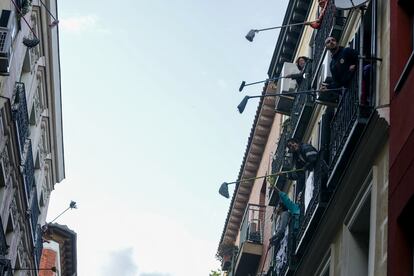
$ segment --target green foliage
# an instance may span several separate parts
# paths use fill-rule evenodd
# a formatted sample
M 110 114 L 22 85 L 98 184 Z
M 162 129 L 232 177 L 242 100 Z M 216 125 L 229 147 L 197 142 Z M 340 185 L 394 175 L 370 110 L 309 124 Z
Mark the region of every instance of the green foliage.
M 210 276 L 221 276 L 222 274 L 221 275 L 221 270 L 219 269 L 217 270 L 211 270 L 211 271 L 209 275 Z

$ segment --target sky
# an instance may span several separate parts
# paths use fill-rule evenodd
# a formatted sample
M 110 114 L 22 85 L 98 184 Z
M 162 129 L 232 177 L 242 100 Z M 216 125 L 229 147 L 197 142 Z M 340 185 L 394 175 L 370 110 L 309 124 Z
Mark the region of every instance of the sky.
M 251 29 L 281 25 L 288 0 L 225 1 L 215 0 L 150 0 L 102 1 L 60 0 L 59 5 L 59 21 L 66 179 L 57 185 L 52 193 L 48 214 L 49 221 L 66 208 L 71 200 L 77 201 L 78 209 L 65 213 L 57 222 L 68 226 L 77 232 L 78 274 L 82 276 L 203 276 L 221 266 L 214 257 L 223 229 L 230 202 L 217 193 L 221 182 L 236 180 L 239 172 L 258 102 L 252 99 L 242 115 L 235 108 L 245 95 L 254 95 L 261 92 L 262 85 L 246 87 L 242 94 L 237 91 L 241 81 L 252 82 L 265 79 L 279 31 L 260 32 L 252 44 L 243 37 Z

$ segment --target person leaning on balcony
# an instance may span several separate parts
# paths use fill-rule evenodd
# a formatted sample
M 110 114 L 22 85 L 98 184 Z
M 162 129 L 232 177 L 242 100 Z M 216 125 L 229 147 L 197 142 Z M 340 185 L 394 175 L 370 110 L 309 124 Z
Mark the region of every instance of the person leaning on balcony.
M 311 144 L 301 143 L 298 139 L 294 138 L 290 138 L 287 142 L 287 147 L 289 152 L 293 154 L 293 164 L 296 169 L 303 169 L 307 171 L 312 171 L 316 163 L 318 156 L 318 152 Z
M 285 234 L 286 228 L 289 222 L 290 217 L 292 217 L 293 228 L 294 232 L 299 228 L 300 206 L 292 201 L 290 199 L 286 193 L 279 191 L 279 196 L 280 200 L 276 212 L 278 218 L 277 218 L 275 234 L 271 237 L 269 241 L 270 245 L 275 247 L 276 253 L 279 249 L 281 240 L 282 240 Z M 301 195 L 299 195 L 298 200 L 299 200 Z
M 318 0 L 318 5 L 320 9 L 318 18 L 314 21 L 309 22 L 305 22 L 305 25 L 311 26 L 314 29 L 320 29 L 322 21 L 328 6 L 328 4 L 330 0 Z
M 325 46 L 331 53 L 332 58 L 330 64 L 330 69 L 332 77 L 332 81 L 326 85 L 321 85 L 321 90 L 326 88 L 331 89 L 339 88 L 343 87 L 348 88 L 351 84 L 354 75 L 356 71 L 359 60 L 359 53 L 355 50 L 351 48 L 347 47 L 346 48 L 338 46 L 337 40 L 333 37 L 328 37 L 325 41 Z
M 285 76 L 286 78 L 290 78 L 296 80 L 297 84 L 300 85 L 301 81 L 302 83 L 303 77 L 305 72 L 304 72 L 306 64 L 309 60 L 309 58 L 305 56 L 301 56 L 297 58 L 296 62 L 297 68 L 298 68 L 300 72 L 296 74 L 290 74 Z
M 293 163 L 293 167 L 297 170 L 302 169 L 302 171 L 296 172 L 288 173 L 287 177 L 291 180 L 299 180 L 296 182 L 297 188 L 297 193 L 303 192 L 305 183 L 305 171 L 313 171 L 315 165 L 318 158 L 318 151 L 310 144 L 302 143 L 295 138 L 290 138 L 287 142 L 287 147 L 289 152 L 293 154 L 292 159 Z

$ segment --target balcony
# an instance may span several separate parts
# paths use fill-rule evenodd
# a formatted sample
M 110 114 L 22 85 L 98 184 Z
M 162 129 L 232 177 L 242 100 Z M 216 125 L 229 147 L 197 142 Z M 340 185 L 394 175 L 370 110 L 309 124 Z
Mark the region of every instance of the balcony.
M 11 265 L 11 261 L 8 259 L 0 258 L 0 275 L 3 276 L 13 276 L 13 271 Z
M 286 229 L 285 234 L 283 238 L 280 243 L 280 246 L 277 251 L 274 249 L 272 260 L 272 264 L 273 270 L 271 275 L 292 275 L 295 269 L 296 265 L 296 259 L 294 254 L 295 244 L 295 239 L 293 231 L 290 231 L 289 225 Z
M 285 170 L 290 169 L 290 165 L 287 161 L 286 154 L 286 150 L 287 140 L 291 137 L 292 133 L 292 128 L 289 119 L 285 121 L 285 125 L 283 126 L 283 130 L 279 140 L 275 155 L 274 155 L 272 163 L 272 174 Z M 271 189 L 269 196 L 269 206 L 276 206 L 278 203 L 278 193 L 276 189 Z M 276 177 L 274 185 L 281 190 L 283 190 L 285 184 L 288 178 L 284 175 L 280 175 Z
M 39 202 L 38 204 L 37 192 L 35 188 L 34 190 L 34 194 L 32 198 L 32 201 L 30 209 L 30 217 L 32 226 L 33 236 L 35 238 L 37 224 L 39 215 L 40 215 Z
M 313 96 L 308 94 L 301 94 L 296 96 L 295 102 L 294 102 L 290 118 L 291 119 L 292 137 L 297 137 L 295 138 L 301 139 L 303 136 L 306 129 L 307 124 L 309 120 L 313 110 L 315 100 Z M 311 73 L 312 63 L 308 62 L 304 70 L 305 74 L 305 77 L 299 85 L 297 90 L 298 92 L 310 90 L 311 86 Z
M 28 140 L 26 152 L 26 156 L 23 167 L 23 176 L 26 193 L 26 198 L 28 203 L 31 197 L 31 191 L 32 189 L 35 185 L 34 170 L 35 172 L 33 158 L 31 141 L 29 140 Z
M 330 135 L 329 152 L 329 160 L 331 177 L 328 185 L 332 184 L 333 177 L 337 175 L 338 169 L 345 164 L 351 155 L 354 148 L 372 110 L 372 108 L 368 106 L 359 106 L 359 99 L 358 78 L 355 76 L 351 88 L 346 90 L 338 105 L 334 116 L 331 122 L 330 127 L 331 131 Z
M 7 250 L 8 248 L 5 234 L 4 233 L 3 224 L 1 218 L 0 219 L 0 256 L 3 256 L 7 254 Z
M 19 146 L 20 151 L 20 155 L 23 155 L 26 138 L 28 137 L 29 133 L 29 120 L 28 113 L 27 104 L 26 100 L 25 87 L 23 83 L 16 83 L 15 88 L 15 96 L 14 101 L 12 107 L 12 117 L 16 124 L 17 130 L 17 138 Z
M 328 202 L 331 191 L 326 187 L 327 175 L 327 166 L 324 159 L 320 157 L 313 171 L 308 174 L 304 184 L 305 189 L 300 203 L 302 211 L 302 216 L 300 221 L 300 225 L 296 241 L 295 250 L 295 255 L 301 255 L 315 230 Z
M 40 225 L 38 223 L 36 226 L 36 232 L 35 236 L 36 236 L 35 240 L 34 253 L 34 257 L 37 269 L 38 268 L 39 268 L 41 258 L 43 247 L 43 233 Z
M 314 104 L 314 100 L 311 95 L 301 94 L 295 97 L 289 118 L 284 123 L 283 128 L 272 163 L 272 174 L 285 170 L 291 169 L 290 163 L 287 159 L 286 152 L 287 140 L 292 137 L 302 137 L 306 128 L 307 123 L 312 112 Z M 302 80 L 297 90 L 298 92 L 310 90 L 310 83 L 309 72 L 311 68 L 311 63 L 308 63 L 304 70 L 307 77 Z M 287 180 L 285 175 L 276 176 L 275 185 L 282 191 Z M 277 191 L 271 190 L 269 197 L 269 206 L 276 206 L 278 201 Z
M 233 276 L 255 275 L 258 268 L 259 262 L 263 253 L 263 230 L 265 214 L 265 206 L 253 204 L 249 204 L 246 209 L 242 222 L 240 233 L 239 251 L 236 260 Z

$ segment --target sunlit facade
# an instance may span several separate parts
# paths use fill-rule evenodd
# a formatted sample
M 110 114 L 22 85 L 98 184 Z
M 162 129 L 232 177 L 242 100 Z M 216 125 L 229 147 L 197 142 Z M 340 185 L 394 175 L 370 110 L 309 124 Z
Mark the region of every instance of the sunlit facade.
M 61 87 L 58 34 L 58 26 L 50 25 L 57 15 L 57 1 L 0 0 L 1 15 L 0 20 L 0 219 L 0 275 L 37 275 L 43 243 L 41 226 L 45 224 L 50 195 L 56 184 L 65 178 L 64 163 L 61 97 Z M 39 43 L 35 46 L 37 38 Z

